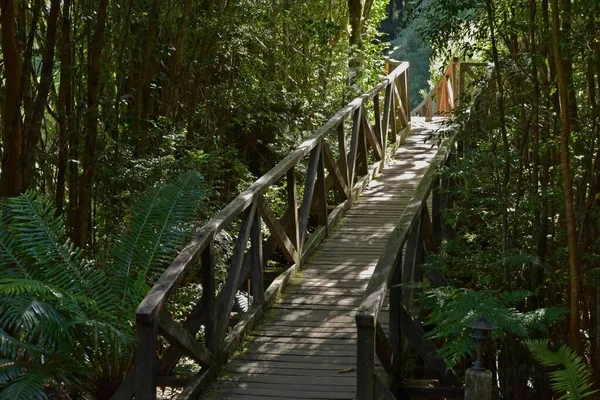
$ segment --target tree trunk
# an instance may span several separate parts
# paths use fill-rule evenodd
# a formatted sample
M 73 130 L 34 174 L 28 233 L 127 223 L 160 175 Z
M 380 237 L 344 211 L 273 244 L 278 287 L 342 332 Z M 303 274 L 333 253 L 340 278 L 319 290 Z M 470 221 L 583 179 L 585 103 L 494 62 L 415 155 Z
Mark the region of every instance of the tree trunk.
M 552 20 L 552 37 L 555 62 L 558 82 L 561 117 L 561 169 L 563 180 L 563 186 L 565 198 L 565 213 L 567 228 L 567 235 L 569 255 L 570 287 L 569 293 L 570 309 L 570 337 L 572 349 L 581 355 L 583 350 L 580 332 L 580 291 L 581 283 L 579 257 L 577 246 L 577 231 L 575 214 L 574 210 L 573 179 L 570 168 L 570 151 L 569 142 L 571 131 L 571 117 L 569 95 L 569 78 L 563 64 L 560 43 L 560 22 L 558 0 L 551 0 Z
M 99 0 L 95 32 L 90 44 L 87 99 L 87 111 L 85 121 L 85 148 L 83 164 L 83 173 L 79 185 L 79 191 L 78 206 L 75 223 L 76 228 L 74 238 L 75 244 L 81 248 L 90 243 L 91 224 L 91 209 L 92 190 L 96 164 L 96 155 L 95 151 L 98 128 L 98 109 L 100 86 L 100 67 L 101 55 L 104 42 L 104 37 L 108 0 Z
M 495 38 L 494 20 L 494 12 L 492 0 L 486 0 L 486 6 L 488 17 L 491 41 L 492 45 L 492 56 L 495 68 L 494 72 L 498 94 L 498 112 L 503 145 L 503 151 L 505 160 L 503 168 L 502 191 L 503 202 L 502 235 L 502 252 L 504 258 L 508 249 L 508 187 L 510 175 L 510 161 L 508 135 L 506 127 L 505 107 L 504 90 L 502 81 L 501 68 L 499 61 L 498 51 Z M 503 261 L 504 267 L 504 281 L 506 285 L 510 285 L 510 279 L 507 267 Z
M 182 77 L 180 72 L 181 62 L 184 53 L 191 10 L 192 0 L 185 0 L 184 9 L 181 23 L 181 27 L 176 39 L 174 46 L 174 52 L 171 67 L 169 83 L 167 90 L 165 90 L 165 96 L 163 100 L 163 115 L 175 119 L 177 108 L 177 104 L 179 100 L 179 92 L 182 81 Z
M 41 133 L 41 123 L 47 104 L 48 95 L 52 81 L 52 75 L 54 64 L 54 58 L 55 46 L 57 38 L 57 24 L 60 7 L 60 0 L 51 0 L 49 16 L 47 20 L 47 27 L 45 45 L 42 56 L 42 62 L 40 80 L 32 109 L 25 121 L 25 126 L 23 138 L 24 147 L 21 159 L 23 175 L 22 181 L 23 189 L 29 188 L 34 174 L 35 156 Z
M 159 20 L 159 0 L 153 0 L 149 18 L 146 39 L 146 45 L 139 90 L 136 102 L 137 110 L 137 116 L 134 131 L 137 136 L 135 155 L 139 156 L 146 153 L 148 145 L 148 123 L 147 125 L 149 103 L 151 91 L 151 80 L 153 75 L 154 51 L 156 43 L 156 38 Z
M 72 110 L 71 60 L 72 54 L 70 40 L 70 8 L 71 0 L 64 0 L 63 6 L 61 23 L 60 58 L 60 86 L 58 96 L 58 102 L 57 106 L 58 110 L 59 136 L 59 153 L 57 169 L 57 179 L 55 199 L 56 207 L 58 215 L 62 214 L 64 207 L 67 165 L 67 161 L 69 149 L 68 143 L 71 132 Z M 72 227 L 72 219 L 71 217 L 68 225 Z M 70 196 L 72 191 L 76 192 L 70 185 Z
M 3 0 L 2 4 L 0 20 L 2 24 L 2 51 L 4 64 L 5 96 L 2 116 L 3 122 L 3 148 L 2 169 L 0 179 L 0 196 L 16 196 L 22 192 L 22 171 L 20 162 L 22 141 L 21 119 L 19 101 L 21 94 L 21 75 L 22 71 L 21 58 L 18 50 L 16 38 L 16 17 L 14 0 Z

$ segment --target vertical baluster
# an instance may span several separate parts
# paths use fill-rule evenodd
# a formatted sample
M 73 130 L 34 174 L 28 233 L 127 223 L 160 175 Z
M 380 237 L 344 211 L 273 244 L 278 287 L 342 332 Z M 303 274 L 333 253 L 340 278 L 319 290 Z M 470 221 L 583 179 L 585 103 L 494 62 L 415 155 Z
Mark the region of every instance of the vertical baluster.
M 154 319 L 149 323 L 144 323 L 140 321 L 136 321 L 136 333 L 137 343 L 135 353 L 135 396 L 136 400 L 152 400 L 156 399 L 157 352 L 158 336 L 156 321 Z
M 295 262 L 299 262 L 300 256 L 302 251 L 301 247 L 299 232 L 298 209 L 297 201 L 297 197 L 296 176 L 295 167 L 292 167 L 287 173 L 287 182 L 286 180 L 287 188 L 287 194 L 288 208 L 292 214 L 291 219 L 293 226 L 291 230 L 292 232 L 292 237 L 290 237 L 295 247 L 299 259 Z
M 260 215 L 257 211 L 254 215 L 251 231 L 251 291 L 254 303 L 258 305 L 264 303 L 264 279 L 263 260 L 262 237 L 261 220 Z
M 379 142 L 382 149 L 382 158 L 385 162 L 386 144 L 383 140 L 383 134 L 381 130 L 380 100 L 379 95 L 380 94 L 376 94 L 373 98 L 374 111 L 375 123 L 374 130 L 375 128 L 375 134 Z
M 432 217 L 433 233 L 436 247 L 438 247 L 442 244 L 443 235 L 442 218 L 443 204 L 441 178 L 437 177 L 435 181 L 432 190 L 433 199 L 432 200 Z
M 406 98 L 407 116 L 409 123 L 411 120 L 412 108 L 411 101 L 410 80 L 410 67 L 406 69 L 405 74 L 405 79 L 406 85 L 405 83 L 406 91 Z
M 325 176 L 324 165 L 324 161 L 323 138 L 318 146 L 318 150 L 320 154 L 319 160 L 317 168 L 317 175 L 316 190 L 317 198 L 319 203 L 318 216 L 318 224 L 326 227 L 326 233 L 328 230 L 328 221 L 327 198 L 327 190 Z
M 354 112 L 353 118 L 352 133 L 350 147 L 350 151 L 348 155 L 348 179 L 349 177 L 348 184 L 351 189 L 354 185 L 354 178 L 355 172 L 358 147 L 360 133 L 361 121 L 361 107 L 358 107 Z
M 396 143 L 397 139 L 397 125 L 396 123 L 397 119 L 397 115 L 396 102 L 394 93 L 395 87 L 395 80 L 390 85 L 390 118 L 391 126 L 390 139 L 392 143 Z
M 202 298 L 203 307 L 206 311 L 206 319 L 204 324 L 205 328 L 205 345 L 213 354 L 218 355 L 218 346 L 215 338 L 216 322 L 216 293 L 215 270 L 214 237 L 201 254 L 201 280 L 203 293 Z
M 405 113 L 407 122 L 408 124 L 410 113 L 410 107 L 407 103 L 406 90 L 407 92 L 406 71 L 399 75 L 398 80 L 399 81 L 398 88 L 398 93 L 402 104 L 400 105 L 403 109 Z
M 350 181 L 348 163 L 345 135 L 345 124 L 343 119 L 337 128 L 338 143 L 339 157 L 339 167 L 342 173 L 346 182 L 346 193 L 349 194 L 352 187 L 352 182 Z
M 382 130 L 382 147 L 387 148 L 388 142 L 388 134 L 390 123 L 390 118 L 392 114 L 392 105 L 391 101 L 393 96 L 392 85 L 388 84 L 386 87 L 384 99 L 384 107 L 381 132 Z
M 402 265 L 403 255 L 401 251 L 396 260 L 396 261 L 390 282 L 389 297 L 389 341 L 392 348 L 394 360 L 396 360 L 396 366 L 401 367 L 398 363 L 400 359 L 401 351 L 401 337 L 400 314 L 400 309 L 402 306 L 402 290 L 401 286 L 402 280 Z

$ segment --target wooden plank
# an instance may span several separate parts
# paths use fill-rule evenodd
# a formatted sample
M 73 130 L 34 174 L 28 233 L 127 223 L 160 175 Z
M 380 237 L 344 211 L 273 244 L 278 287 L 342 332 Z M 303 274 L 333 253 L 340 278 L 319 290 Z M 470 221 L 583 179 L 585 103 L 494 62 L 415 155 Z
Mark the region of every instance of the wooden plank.
M 319 387 L 329 387 L 333 384 L 339 384 L 345 386 L 354 384 L 356 378 L 353 376 L 345 376 L 341 374 L 333 381 L 328 377 L 323 377 L 281 376 L 273 376 L 261 374 L 251 375 L 240 374 L 240 375 L 229 376 L 228 378 L 219 381 L 219 382 L 230 383 L 247 383 L 283 384 L 286 385 L 294 384 L 301 385 L 310 385 L 316 388 Z
M 174 321 L 172 319 L 169 315 L 164 312 L 160 312 L 158 319 L 158 329 L 162 336 L 166 338 L 170 343 L 179 347 L 186 354 L 195 360 L 202 366 L 208 367 L 216 365 L 216 358 L 206 347 L 201 344 L 186 330 Z
M 353 397 L 353 393 L 348 391 L 344 392 L 332 391 L 334 392 L 327 392 L 303 391 L 302 392 L 284 389 L 280 390 L 240 388 L 231 389 L 227 388 L 221 388 L 219 392 L 226 394 L 236 394 L 260 396 L 264 398 L 296 399 L 300 398 L 307 399 L 346 399 L 351 400 Z
M 195 399 L 201 391 L 205 389 L 210 382 L 215 378 L 216 374 L 214 368 L 209 368 L 202 370 L 193 377 L 188 385 L 184 389 L 181 394 L 176 398 L 179 400 L 188 400 Z M 136 400 L 139 398 L 136 395 Z

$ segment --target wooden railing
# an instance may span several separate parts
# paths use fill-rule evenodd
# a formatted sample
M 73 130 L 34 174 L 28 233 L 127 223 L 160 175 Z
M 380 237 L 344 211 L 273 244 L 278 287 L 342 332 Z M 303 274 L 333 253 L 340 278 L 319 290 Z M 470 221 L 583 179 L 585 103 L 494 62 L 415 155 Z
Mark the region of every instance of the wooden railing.
M 394 399 L 396 390 L 407 362 L 409 346 L 414 349 L 429 370 L 436 372 L 440 381 L 450 385 L 459 385 L 459 380 L 451 371 L 447 371 L 444 360 L 437 355 L 435 344 L 426 339 L 426 335 L 418 320 L 419 309 L 414 299 L 415 292 L 411 285 L 422 282 L 424 275 L 432 286 L 440 286 L 446 283 L 444 277 L 432 271 L 423 271 L 421 267 L 427 254 L 435 253 L 448 233 L 441 214 L 449 205 L 448 189 L 450 180 L 439 173 L 448 159 L 463 148 L 455 142 L 455 133 L 442 142 L 424 176 L 421 180 L 393 232 L 389 237 L 366 289 L 356 315 L 357 333 L 357 400 L 368 400 L 377 398 Z M 379 319 L 386 297 L 389 302 L 389 335 L 382 327 Z M 459 68 L 466 70 L 455 59 L 446 71 L 455 72 Z M 381 377 L 376 371 L 377 360 L 385 372 Z M 439 83 L 428 98 L 439 96 Z M 449 78 L 444 74 L 442 87 L 446 87 Z M 472 101 L 469 111 L 473 112 L 476 102 Z M 431 214 L 427 204 L 431 195 Z M 453 109 L 449 108 L 446 115 L 450 115 Z M 468 63 L 469 67 L 476 64 Z M 467 89 L 461 85 L 461 90 Z
M 186 386 L 179 398 L 186 399 L 196 395 L 214 375 L 217 368 L 225 362 L 237 343 L 242 340 L 245 330 L 251 328 L 267 306 L 274 301 L 282 286 L 290 280 L 302 263 L 327 235 L 329 227 L 339 219 L 410 130 L 408 63 L 402 62 L 375 87 L 352 101 L 266 174 L 261 177 L 203 226 L 157 281 L 136 311 L 136 334 L 135 367 L 112 398 L 145 400 L 156 399 L 157 386 Z M 167 302 L 179 289 L 185 276 L 186 282 L 201 283 L 202 295 L 182 323 L 168 312 Z M 238 231 L 226 278 L 217 294 L 218 284 L 215 274 L 215 237 L 226 228 Z M 277 247 L 292 266 L 264 291 L 264 266 Z M 234 326 L 230 320 L 236 292 L 248 282 L 254 306 Z M 287 209 L 279 219 L 265 196 L 271 187 L 285 187 Z M 184 354 L 200 365 L 200 372 L 192 377 L 184 378 L 170 376 L 172 371 Z M 268 230 L 268 239 L 263 238 L 263 222 Z M 195 338 L 203 326 L 203 341 Z M 297 194 L 303 184 L 303 195 L 299 202 Z
M 417 107 L 413 110 L 412 115 L 416 116 L 425 117 L 427 121 L 431 121 L 434 115 L 445 117 L 452 117 L 454 109 L 460 106 L 463 99 L 461 95 L 465 93 L 464 88 L 471 81 L 477 79 L 473 72 L 473 68 L 479 68 L 486 65 L 485 63 L 474 63 L 460 62 L 455 58 L 447 67 L 440 79 L 434 88 Z

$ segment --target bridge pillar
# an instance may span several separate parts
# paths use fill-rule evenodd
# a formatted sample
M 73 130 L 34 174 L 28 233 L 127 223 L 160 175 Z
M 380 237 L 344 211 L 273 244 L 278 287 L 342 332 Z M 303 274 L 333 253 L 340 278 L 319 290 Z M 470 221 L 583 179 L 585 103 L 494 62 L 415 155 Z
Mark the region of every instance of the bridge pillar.
M 492 392 L 492 373 L 488 370 L 482 370 L 471 368 L 466 370 L 465 385 L 465 400 L 491 400 Z

